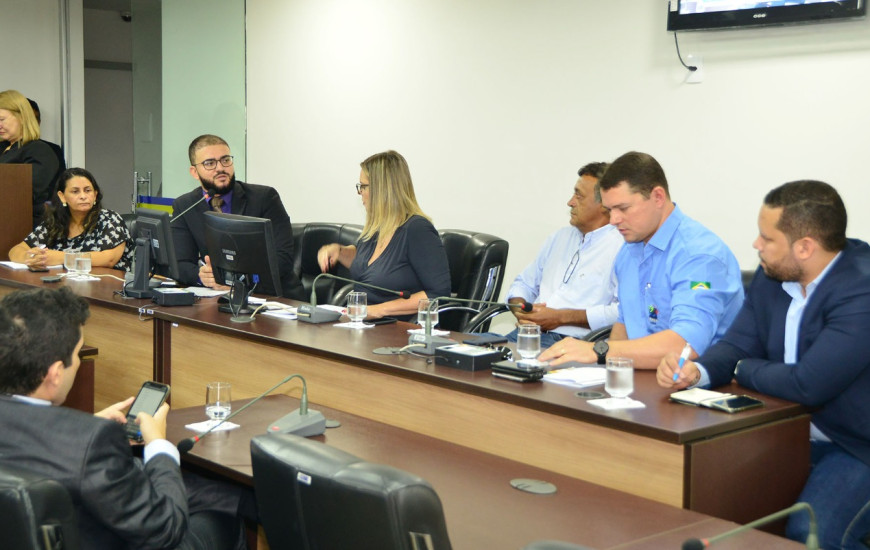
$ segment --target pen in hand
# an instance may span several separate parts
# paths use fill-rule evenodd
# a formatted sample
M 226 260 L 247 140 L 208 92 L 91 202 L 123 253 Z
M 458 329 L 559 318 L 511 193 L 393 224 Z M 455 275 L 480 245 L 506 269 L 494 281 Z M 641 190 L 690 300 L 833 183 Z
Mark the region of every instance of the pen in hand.
M 687 342 L 682 351 L 679 357 L 678 362 L 678 367 L 677 371 L 673 374 L 673 381 L 677 381 L 681 370 L 685 362 L 689 357 L 692 350 L 691 345 Z

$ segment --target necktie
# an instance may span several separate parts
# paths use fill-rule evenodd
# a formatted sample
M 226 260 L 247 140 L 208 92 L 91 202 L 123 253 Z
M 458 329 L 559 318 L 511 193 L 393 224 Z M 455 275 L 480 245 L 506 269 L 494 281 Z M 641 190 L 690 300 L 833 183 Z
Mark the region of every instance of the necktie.
M 210 201 L 211 206 L 213 211 L 218 212 L 222 212 L 222 208 L 224 201 L 221 196 L 214 196 Z

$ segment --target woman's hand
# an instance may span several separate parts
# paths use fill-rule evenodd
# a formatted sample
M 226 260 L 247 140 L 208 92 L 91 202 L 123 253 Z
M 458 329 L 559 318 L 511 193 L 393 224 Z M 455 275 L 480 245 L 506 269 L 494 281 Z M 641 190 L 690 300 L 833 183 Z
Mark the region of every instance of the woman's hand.
M 317 253 L 317 260 L 322 272 L 327 272 L 331 270 L 339 260 L 341 252 L 341 246 L 337 243 L 333 243 L 322 246 Z

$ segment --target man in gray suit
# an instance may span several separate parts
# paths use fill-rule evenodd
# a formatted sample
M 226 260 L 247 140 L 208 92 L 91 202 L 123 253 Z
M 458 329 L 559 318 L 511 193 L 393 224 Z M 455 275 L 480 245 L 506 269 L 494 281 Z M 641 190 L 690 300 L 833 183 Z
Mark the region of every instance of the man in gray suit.
M 141 412 L 137 418 L 144 441 L 144 464 L 133 457 L 125 430 L 126 416 L 124 412 L 133 401 L 132 397 L 94 415 L 58 406 L 65 400 L 80 366 L 79 352 L 83 344 L 83 326 L 89 315 L 87 302 L 66 288 L 58 290 L 39 289 L 15 292 L 0 299 L 0 434 L 0 464 L 27 468 L 58 481 L 68 490 L 76 507 L 83 549 L 236 548 L 239 540 L 240 522 L 225 513 L 212 512 L 193 513 L 202 506 L 189 497 L 179 466 L 178 450 L 165 439 L 168 405 L 164 404 L 153 417 Z M 225 503 L 234 512 L 239 506 L 238 494 L 235 502 Z

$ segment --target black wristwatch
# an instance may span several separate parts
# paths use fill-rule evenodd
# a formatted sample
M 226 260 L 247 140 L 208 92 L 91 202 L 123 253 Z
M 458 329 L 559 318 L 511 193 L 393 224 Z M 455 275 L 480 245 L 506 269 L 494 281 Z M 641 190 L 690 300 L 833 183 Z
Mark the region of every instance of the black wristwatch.
M 609 345 L 605 340 L 600 340 L 594 343 L 592 350 L 596 353 L 597 357 L 597 363 L 600 365 L 604 365 L 606 362 L 606 356 L 609 350 Z

